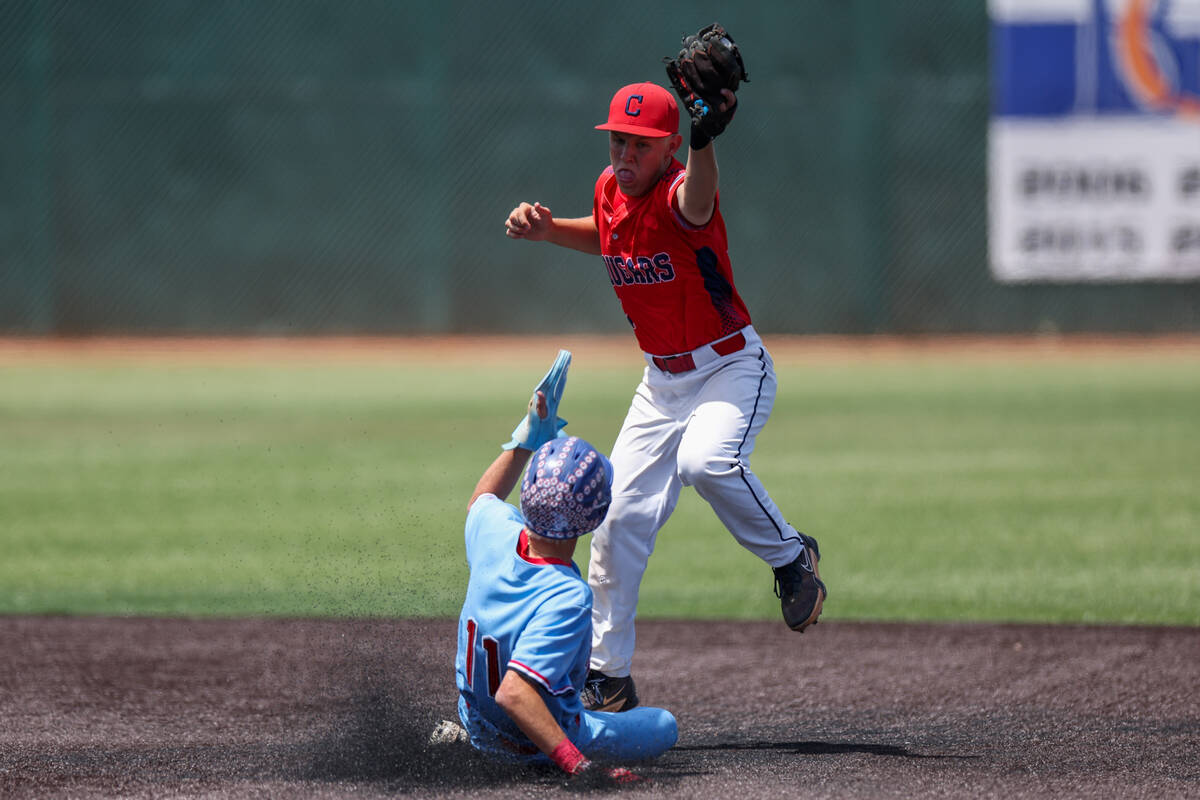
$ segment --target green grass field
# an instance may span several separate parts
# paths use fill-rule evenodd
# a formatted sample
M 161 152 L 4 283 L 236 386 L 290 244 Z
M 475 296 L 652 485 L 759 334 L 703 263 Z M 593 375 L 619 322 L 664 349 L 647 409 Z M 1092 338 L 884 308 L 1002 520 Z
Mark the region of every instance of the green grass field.
M 187 615 L 455 616 L 466 579 L 461 530 L 466 498 L 519 417 L 530 390 L 555 355 L 551 344 L 541 361 L 494 359 L 471 368 L 396 360 L 370 363 L 323 358 L 219 366 L 199 361 L 48 360 L 0 363 L 0 613 Z M 1106 356 L 975 357 L 902 354 L 882 359 L 781 360 L 779 397 L 752 464 L 794 525 L 820 538 L 830 596 L 824 620 L 972 620 L 1200 624 L 1200 358 L 1195 349 L 1177 355 L 1123 349 Z M 738 546 L 694 493 L 686 490 L 679 509 L 662 533 L 643 586 L 640 613 L 643 617 L 776 618 L 770 569 Z M 562 410 L 573 432 L 609 447 L 640 372 L 637 361 L 592 363 L 576 356 Z

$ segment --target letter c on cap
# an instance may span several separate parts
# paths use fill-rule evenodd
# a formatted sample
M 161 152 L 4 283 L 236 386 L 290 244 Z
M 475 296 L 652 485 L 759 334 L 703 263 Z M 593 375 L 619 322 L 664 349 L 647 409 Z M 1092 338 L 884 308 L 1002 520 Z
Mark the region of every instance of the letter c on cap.
M 635 117 L 641 114 L 640 107 L 634 106 L 634 101 L 637 101 L 638 106 L 644 101 L 644 95 L 630 95 L 625 106 L 625 112 L 627 115 Z

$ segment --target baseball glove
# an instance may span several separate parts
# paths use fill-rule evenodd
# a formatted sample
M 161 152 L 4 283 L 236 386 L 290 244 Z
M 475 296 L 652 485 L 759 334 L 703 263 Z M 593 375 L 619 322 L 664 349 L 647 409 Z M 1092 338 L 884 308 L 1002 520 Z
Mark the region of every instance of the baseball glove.
M 724 112 L 719 109 L 725 101 L 721 90 L 736 91 L 740 83 L 749 80 L 739 48 L 722 26 L 716 23 L 702 29 L 696 34 L 682 37 L 682 48 L 676 57 L 663 59 L 670 82 L 681 99 L 691 118 L 692 149 L 701 149 L 724 130 L 735 114 L 736 100 Z
M 526 415 L 518 424 L 514 430 L 510 441 L 502 445 L 502 449 L 509 450 L 519 447 L 535 451 L 547 442 L 565 434 L 561 432 L 568 422 L 557 415 L 558 407 L 564 390 L 572 354 L 567 350 L 560 350 L 553 365 L 534 390 Z M 546 396 L 547 416 L 541 419 L 537 412 L 537 394 L 540 390 Z

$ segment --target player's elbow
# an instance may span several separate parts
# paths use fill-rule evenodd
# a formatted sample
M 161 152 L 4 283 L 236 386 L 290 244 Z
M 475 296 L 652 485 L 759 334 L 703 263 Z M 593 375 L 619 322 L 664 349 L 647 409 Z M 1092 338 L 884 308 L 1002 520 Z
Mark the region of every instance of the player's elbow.
M 501 682 L 494 697 L 496 704 L 511 717 L 515 717 L 516 712 L 521 708 L 531 687 L 516 673 L 509 671 Z
M 509 717 L 514 717 L 514 712 L 519 706 L 516 696 L 512 693 L 501 688 L 494 697 L 496 703 Z
M 681 205 L 680 212 L 686 221 L 697 228 L 705 226 L 712 219 L 715 208 L 715 203 L 711 203 L 705 206 L 695 207 Z
M 702 185 L 697 181 L 690 186 L 686 184 L 682 186 L 677 194 L 678 210 L 681 216 L 690 224 L 697 227 L 702 227 L 710 221 L 715 211 L 716 203 L 716 186 L 715 182 L 711 185 Z

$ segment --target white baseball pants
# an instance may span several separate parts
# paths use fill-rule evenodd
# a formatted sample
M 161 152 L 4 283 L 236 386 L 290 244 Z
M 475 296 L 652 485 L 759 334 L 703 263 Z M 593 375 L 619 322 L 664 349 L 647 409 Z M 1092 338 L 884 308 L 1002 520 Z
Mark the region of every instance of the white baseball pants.
M 641 581 L 658 533 L 676 506 L 682 486 L 693 486 L 738 542 L 773 567 L 791 563 L 803 549 L 797 530 L 788 524 L 750 467 L 748 459 L 773 407 L 777 385 L 773 362 L 756 332 L 750 326 L 742 330 L 747 345 L 736 353 L 720 357 L 707 345 L 692 353 L 697 368 L 673 375 L 654 366 L 651 356 L 610 456 L 614 471 L 613 499 L 605 521 L 592 535 L 589 582 L 594 594 L 592 667 L 612 676 L 630 675 L 635 642 L 634 620 Z

